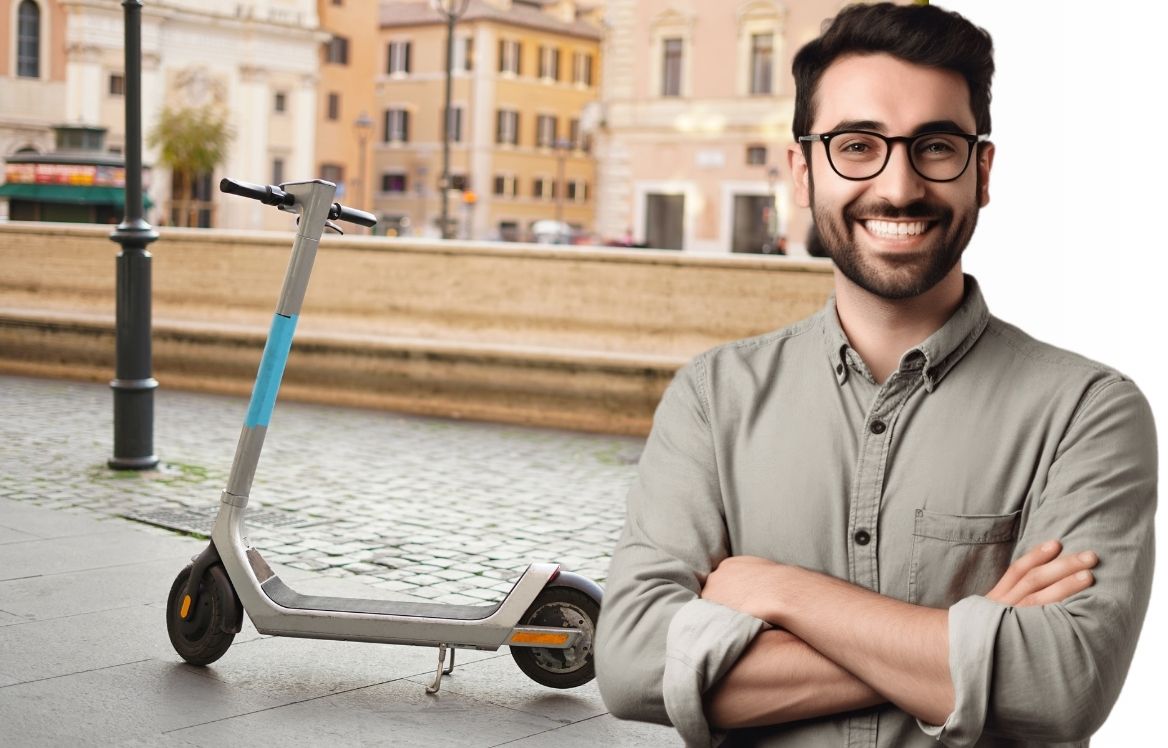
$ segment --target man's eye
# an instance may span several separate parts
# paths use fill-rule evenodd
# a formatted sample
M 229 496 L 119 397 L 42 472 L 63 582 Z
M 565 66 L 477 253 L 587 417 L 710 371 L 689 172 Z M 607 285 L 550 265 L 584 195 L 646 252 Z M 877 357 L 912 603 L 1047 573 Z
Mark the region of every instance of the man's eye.
M 954 156 L 958 153 L 956 145 L 951 141 L 944 139 L 923 141 L 917 145 L 917 152 L 922 155 L 934 158 Z
M 870 148 L 869 143 L 859 142 L 852 142 L 848 143 L 841 144 L 841 151 L 849 153 L 860 154 L 867 152 Z

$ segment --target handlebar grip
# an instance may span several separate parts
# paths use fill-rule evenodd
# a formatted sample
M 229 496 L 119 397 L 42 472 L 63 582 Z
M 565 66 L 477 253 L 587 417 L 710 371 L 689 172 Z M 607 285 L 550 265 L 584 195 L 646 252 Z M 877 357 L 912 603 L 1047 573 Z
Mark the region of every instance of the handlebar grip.
M 329 218 L 353 223 L 371 228 L 377 224 L 377 219 L 373 214 L 357 209 L 345 206 L 335 202 L 329 214 Z
M 258 200 L 267 205 L 284 205 L 291 206 L 295 201 L 293 196 L 277 187 L 269 185 L 259 185 L 235 180 L 228 178 L 222 178 L 219 185 L 220 191 L 225 193 L 238 195 L 252 199 Z

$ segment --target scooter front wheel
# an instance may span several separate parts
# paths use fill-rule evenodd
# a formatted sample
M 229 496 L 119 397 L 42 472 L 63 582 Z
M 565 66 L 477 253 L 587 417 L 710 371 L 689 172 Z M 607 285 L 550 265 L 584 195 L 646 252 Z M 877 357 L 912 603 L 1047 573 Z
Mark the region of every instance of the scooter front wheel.
M 235 634 L 227 620 L 228 606 L 237 604 L 237 597 L 221 566 L 214 566 L 208 569 L 199 583 L 194 603 L 185 602 L 187 583 L 193 566 L 188 565 L 176 577 L 169 593 L 166 611 L 167 628 L 170 640 L 177 653 L 190 664 L 203 666 L 218 660 L 227 650 L 233 641 Z M 184 619 L 183 612 L 184 605 L 188 608 Z
M 576 645 L 568 649 L 533 648 L 511 646 L 510 652 L 518 667 L 531 679 L 547 687 L 563 689 L 577 687 L 590 681 L 596 676 L 593 655 L 596 624 L 599 616 L 600 604 L 590 596 L 574 588 L 549 586 L 542 591 L 523 616 L 519 625 L 579 629 L 584 633 Z

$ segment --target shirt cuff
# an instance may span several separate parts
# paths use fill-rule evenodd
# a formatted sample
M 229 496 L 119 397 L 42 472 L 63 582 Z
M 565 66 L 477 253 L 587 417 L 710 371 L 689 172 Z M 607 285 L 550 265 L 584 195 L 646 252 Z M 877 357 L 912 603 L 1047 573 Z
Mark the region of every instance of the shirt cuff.
M 674 615 L 669 625 L 666 642 L 666 657 L 663 678 L 663 694 L 666 711 L 673 725 L 688 746 L 712 746 L 721 741 L 712 735 L 704 713 L 703 694 L 728 671 L 753 639 L 765 625 L 764 621 L 711 601 L 695 598 L 682 606 Z
M 1006 607 L 981 596 L 972 596 L 955 603 L 949 610 L 949 662 L 955 697 L 955 709 L 941 726 L 930 725 L 917 719 L 918 726 L 927 734 L 947 746 L 963 747 L 975 744 L 981 735 L 987 714 L 997 632 Z

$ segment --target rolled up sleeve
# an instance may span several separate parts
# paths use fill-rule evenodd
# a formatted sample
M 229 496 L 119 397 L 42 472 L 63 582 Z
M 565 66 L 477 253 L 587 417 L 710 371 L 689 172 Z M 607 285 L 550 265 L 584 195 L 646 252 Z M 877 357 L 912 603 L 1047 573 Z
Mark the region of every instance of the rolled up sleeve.
M 701 356 L 680 369 L 657 408 L 652 429 L 641 458 L 637 478 L 628 494 L 625 526 L 612 558 L 596 640 L 597 680 L 604 703 L 615 717 L 673 724 L 688 745 L 709 745 L 712 739 L 703 713 L 702 694 L 730 668 L 763 625 L 762 621 L 699 598 L 702 581 L 728 554 L 728 539 L 704 393 L 704 363 Z
M 1098 384 L 1085 396 L 1060 443 L 1037 505 L 1027 513 L 1015 556 L 1048 539 L 1060 539 L 1065 554 L 1093 550 L 1099 555 L 1093 586 L 1056 604 L 1036 607 L 1007 607 L 978 596 L 960 601 L 949 610 L 950 665 L 955 689 L 955 709 L 942 726 L 919 723 L 922 730 L 949 746 L 973 745 L 983 733 L 1004 738 L 1053 742 L 1085 741 L 1102 725 L 1118 697 L 1132 659 L 1149 600 L 1154 562 L 1154 523 L 1157 477 L 1156 435 L 1151 411 L 1142 393 L 1131 381 L 1115 379 Z

